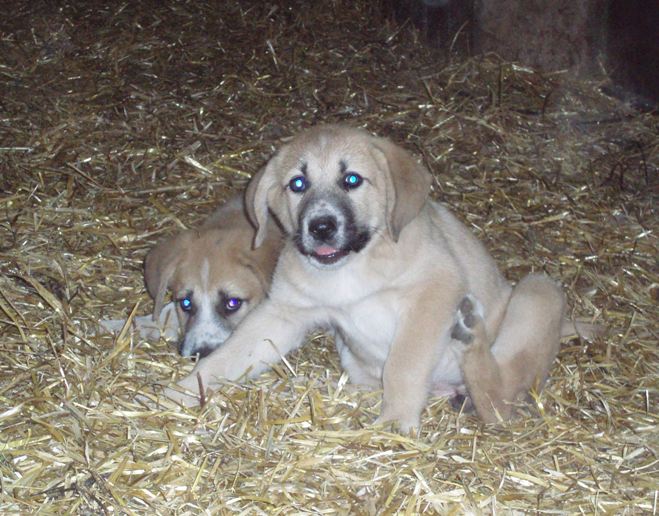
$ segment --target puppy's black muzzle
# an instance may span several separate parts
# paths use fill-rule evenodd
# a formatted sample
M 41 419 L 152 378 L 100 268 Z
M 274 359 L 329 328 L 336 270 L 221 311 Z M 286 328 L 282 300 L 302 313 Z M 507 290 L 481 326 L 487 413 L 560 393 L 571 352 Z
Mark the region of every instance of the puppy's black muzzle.
M 358 252 L 366 246 L 370 239 L 371 235 L 368 227 L 358 225 L 355 220 L 355 215 L 350 201 L 341 195 L 324 194 L 315 196 L 311 195 L 305 198 L 299 209 L 298 230 L 294 236 L 294 241 L 301 254 L 311 257 L 317 262 L 324 265 L 328 265 L 336 263 L 352 252 Z
M 336 236 L 338 225 L 336 218 L 332 216 L 320 216 L 309 221 L 308 228 L 309 233 L 311 234 L 316 241 L 326 243 L 331 241 Z

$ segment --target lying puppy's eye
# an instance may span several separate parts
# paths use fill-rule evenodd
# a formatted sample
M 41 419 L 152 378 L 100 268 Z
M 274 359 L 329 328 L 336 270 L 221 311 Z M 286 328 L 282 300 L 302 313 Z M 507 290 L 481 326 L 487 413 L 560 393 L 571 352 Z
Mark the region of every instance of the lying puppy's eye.
M 296 193 L 300 193 L 306 190 L 308 186 L 307 179 L 303 176 L 294 176 L 289 182 L 289 186 L 290 190 Z
M 354 189 L 359 187 L 363 182 L 363 177 L 356 173 L 346 173 L 343 178 L 343 186 L 347 189 Z
M 188 312 L 192 310 L 193 304 L 191 298 L 188 296 L 185 297 L 179 300 L 179 304 L 181 308 L 184 312 Z
M 225 308 L 227 312 L 234 312 L 240 309 L 241 305 L 242 307 L 243 300 L 239 298 L 233 297 L 226 299 L 224 303 Z

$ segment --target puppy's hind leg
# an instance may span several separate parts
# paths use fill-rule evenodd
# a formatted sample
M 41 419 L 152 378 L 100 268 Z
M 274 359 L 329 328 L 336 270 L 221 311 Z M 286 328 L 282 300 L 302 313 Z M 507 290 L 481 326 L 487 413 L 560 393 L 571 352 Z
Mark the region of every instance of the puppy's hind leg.
M 561 289 L 547 277 L 539 275 L 529 275 L 520 281 L 514 289 L 498 333 L 491 347 L 480 336 L 480 322 L 477 318 L 474 325 L 474 341 L 464 354 L 463 376 L 479 416 L 486 422 L 494 422 L 500 419 L 509 419 L 512 413 L 512 404 L 532 388 L 539 391 L 543 386 L 560 345 L 560 338 L 565 309 L 565 298 Z
M 468 345 L 463 358 L 462 370 L 470 402 L 466 406 L 472 406 L 482 420 L 489 423 L 498 421 L 498 415 L 504 419 L 508 417 L 510 409 L 504 401 L 505 397 L 504 383 L 500 366 L 491 351 L 491 340 L 487 334 L 480 303 L 469 296 L 463 299 L 458 308 L 457 321 L 452 330 L 451 337 Z

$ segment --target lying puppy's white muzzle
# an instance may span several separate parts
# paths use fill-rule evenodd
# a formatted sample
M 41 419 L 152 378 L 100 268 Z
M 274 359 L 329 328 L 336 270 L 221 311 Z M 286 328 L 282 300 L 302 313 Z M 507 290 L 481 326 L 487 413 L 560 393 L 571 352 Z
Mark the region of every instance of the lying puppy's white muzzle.
M 203 358 L 222 345 L 230 335 L 231 331 L 223 325 L 205 319 L 196 322 L 194 325 L 189 325 L 187 330 L 179 344 L 179 353 L 185 357 L 192 357 L 198 355 Z

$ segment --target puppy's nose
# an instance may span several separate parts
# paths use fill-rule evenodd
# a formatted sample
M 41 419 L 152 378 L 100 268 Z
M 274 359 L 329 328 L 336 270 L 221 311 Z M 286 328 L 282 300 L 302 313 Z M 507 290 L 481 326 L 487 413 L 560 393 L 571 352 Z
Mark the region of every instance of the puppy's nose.
M 310 220 L 308 227 L 309 231 L 314 238 L 319 241 L 327 241 L 333 238 L 337 231 L 337 223 L 335 218 L 331 216 L 323 216 Z

